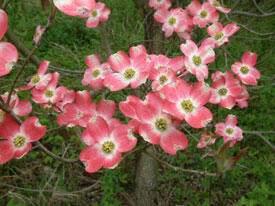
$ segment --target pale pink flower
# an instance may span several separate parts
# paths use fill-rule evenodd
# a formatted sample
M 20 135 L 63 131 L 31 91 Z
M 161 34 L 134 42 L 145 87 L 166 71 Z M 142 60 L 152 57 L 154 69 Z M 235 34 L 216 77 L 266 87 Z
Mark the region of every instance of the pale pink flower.
M 25 116 L 29 114 L 32 110 L 32 106 L 30 101 L 26 100 L 24 100 L 20 101 L 18 96 L 17 93 L 13 93 L 11 96 L 9 104 L 10 109 L 12 110 L 15 115 L 20 116 Z M 1 96 L 5 103 L 6 102 L 7 102 L 8 97 L 9 93 L 7 92 L 3 95 L 1 95 Z
M 93 27 L 94 29 L 99 23 L 99 21 L 107 21 L 109 17 L 111 10 L 107 8 L 105 8 L 105 4 L 100 2 L 98 2 L 95 7 L 90 11 L 86 24 L 87 27 L 89 28 Z
M 152 7 L 157 10 L 161 8 L 169 9 L 171 6 L 171 4 L 170 0 L 149 0 L 149 7 Z
M 201 148 L 200 149 L 213 144 L 214 144 L 216 140 L 215 136 L 214 138 L 212 133 L 208 135 L 206 132 L 203 132 L 203 134 L 201 134 L 201 138 L 197 146 L 197 148 Z
M 111 91 L 117 91 L 122 89 L 126 87 L 130 84 L 132 88 L 136 88 L 142 84 L 146 82 L 147 78 L 152 67 L 152 63 L 148 60 L 148 56 L 146 50 L 144 46 L 141 46 L 145 49 L 141 49 L 140 46 L 135 47 L 130 47 L 130 59 L 124 51 L 120 51 L 114 54 L 109 57 L 109 63 L 112 69 L 118 73 L 112 73 L 106 76 L 104 80 L 104 85 L 110 88 Z
M 129 151 L 135 147 L 137 140 L 133 135 L 131 131 L 131 127 L 122 124 L 115 121 L 108 124 L 102 117 L 98 116 L 94 123 L 88 123 L 88 131 L 82 136 L 84 142 L 88 143 L 89 146 L 84 149 L 80 154 L 79 159 L 85 163 L 85 170 L 90 173 L 98 171 L 101 167 L 106 168 L 112 169 L 118 165 L 121 159 L 121 152 L 125 152 Z
M 107 74 L 111 73 L 110 65 L 107 63 L 100 64 L 100 60 L 97 54 L 92 54 L 94 55 L 87 56 L 85 60 L 86 64 L 89 68 L 87 69 L 86 70 L 84 74 L 84 78 L 82 81 L 82 85 L 89 85 L 89 86 L 93 91 L 97 91 L 103 89 L 104 87 L 103 81 Z
M 176 84 L 164 87 L 162 91 L 168 101 L 164 105 L 164 111 L 165 111 L 179 119 L 184 120 L 191 126 L 195 128 L 202 128 L 206 126 L 212 119 L 212 115 L 211 111 L 207 108 L 203 106 L 208 102 L 211 95 L 211 91 L 208 85 L 202 82 L 196 83 L 193 87 L 188 83 L 181 79 L 179 79 Z
M 181 44 L 180 47 L 181 51 L 185 54 L 185 64 L 187 71 L 195 75 L 198 80 L 199 81 L 203 81 L 203 80 L 208 78 L 208 68 L 207 64 L 215 60 L 215 53 L 214 51 L 209 44 L 204 43 L 198 48 L 196 44 L 191 40 L 186 40 L 186 44 Z
M 2 39 L 7 30 L 8 24 L 8 17 L 5 11 L 1 9 L 0 10 L 0 40 Z
M 210 99 L 209 100 L 210 103 L 215 104 L 219 104 L 220 106 L 224 108 L 231 109 L 235 106 L 236 100 L 241 94 L 243 92 L 243 88 L 241 87 L 240 82 L 238 79 L 234 78 L 233 74 L 229 71 L 226 71 L 226 73 L 220 76 L 220 77 L 213 81 L 211 88 L 212 88 L 212 94 Z
M 37 103 L 46 104 L 48 103 L 55 104 L 63 99 L 68 90 L 63 86 L 57 87 L 58 82 L 59 78 L 59 73 L 56 72 L 52 74 L 52 78 L 46 88 L 40 90 L 36 88 L 33 88 L 31 91 L 32 96 L 33 94 L 32 100 Z
M 15 65 L 18 59 L 18 53 L 16 47 L 12 44 L 8 42 L 0 42 L 0 77 L 5 75 L 9 74 Z
M 224 43 L 229 42 L 229 37 L 239 30 L 240 26 L 239 28 L 236 23 L 227 24 L 223 29 L 222 23 L 216 22 L 207 28 L 207 30 L 208 34 L 212 37 L 208 38 L 206 42 L 210 42 L 213 48 L 217 48 L 224 44 Z
M 24 121 L 20 126 L 14 120 L 9 117 L 5 122 L 5 124 L 0 124 L 0 136 L 7 140 L 0 141 L 0 164 L 4 164 L 14 158 L 21 158 L 30 151 L 32 146 L 31 143 L 39 140 L 46 132 L 46 127 L 41 125 L 37 117 L 30 117 Z
M 215 125 L 216 129 L 215 133 L 220 136 L 222 136 L 225 143 L 229 141 L 231 141 L 233 142 L 229 145 L 232 146 L 234 145 L 236 141 L 240 141 L 243 139 L 242 130 L 238 127 L 236 126 L 237 122 L 237 117 L 234 115 L 228 115 L 226 118 L 225 123 L 220 122 Z
M 201 5 L 198 1 L 194 0 L 187 6 L 187 8 L 192 15 L 194 16 L 193 19 L 193 24 L 197 25 L 200 27 L 198 28 L 203 28 L 207 26 L 208 23 L 212 23 L 217 22 L 219 17 L 219 13 L 216 12 L 216 8 L 209 3 L 207 2 L 205 2 Z
M 261 78 L 260 77 L 260 72 L 255 68 L 254 67 L 256 63 L 257 59 L 257 54 L 249 51 L 246 51 L 242 57 L 242 62 L 236 62 L 231 66 L 231 70 L 236 74 L 237 74 L 238 78 L 245 84 L 250 85 L 257 85 L 257 79 Z
M 174 31 L 183 33 L 187 31 L 189 31 L 190 27 L 190 17 L 189 17 L 187 12 L 184 10 L 180 8 L 172 9 L 170 11 L 166 10 L 168 9 L 162 8 L 156 11 L 154 15 L 155 20 L 161 23 L 163 23 L 162 29 L 165 33 L 166 38 L 167 37 L 170 37 L 173 33 Z
M 217 7 L 215 8 L 221 12 L 226 13 L 227 13 L 231 11 L 231 9 L 230 8 L 226 8 L 222 7 L 221 3 L 219 1 L 215 0 L 208 0 L 208 1 L 211 5 Z
M 35 31 L 35 33 L 33 39 L 36 45 L 38 43 L 41 37 L 45 30 L 45 28 L 42 28 L 41 25 L 38 25 Z

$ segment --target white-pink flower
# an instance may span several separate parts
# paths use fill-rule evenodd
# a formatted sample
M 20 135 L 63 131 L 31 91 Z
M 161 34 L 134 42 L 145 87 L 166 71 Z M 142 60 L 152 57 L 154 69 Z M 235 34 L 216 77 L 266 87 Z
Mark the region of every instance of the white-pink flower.
M 87 27 L 89 28 L 93 27 L 94 29 L 99 23 L 99 21 L 107 21 L 111 10 L 107 8 L 105 8 L 105 4 L 100 2 L 98 2 L 94 8 L 89 12 L 89 15 L 86 24 Z
M 208 0 L 208 1 L 211 5 L 217 7 L 215 8 L 221 12 L 226 13 L 227 13 L 231 11 L 231 9 L 230 8 L 226 8 L 222 7 L 221 3 L 219 1 L 215 0 Z
M 256 63 L 257 59 L 257 54 L 249 51 L 246 51 L 242 57 L 242 62 L 236 62 L 231 66 L 231 70 L 236 74 L 237 74 L 238 78 L 245 84 L 250 85 L 257 85 L 257 79 L 261 78 L 260 77 L 260 72 L 255 68 L 254 67 Z
M 215 136 L 214 138 L 212 133 L 208 135 L 206 132 L 202 132 L 204 133 L 201 135 L 201 138 L 197 146 L 197 148 L 201 148 L 200 149 L 213 144 L 214 144 L 216 140 Z
M 38 43 L 41 37 L 45 30 L 45 28 L 42 28 L 41 25 L 38 25 L 35 31 L 35 33 L 33 39 L 36 45 Z
M 149 0 L 149 7 L 152 7 L 157 10 L 161 8 L 169 9 L 171 6 L 171 4 L 170 0 Z

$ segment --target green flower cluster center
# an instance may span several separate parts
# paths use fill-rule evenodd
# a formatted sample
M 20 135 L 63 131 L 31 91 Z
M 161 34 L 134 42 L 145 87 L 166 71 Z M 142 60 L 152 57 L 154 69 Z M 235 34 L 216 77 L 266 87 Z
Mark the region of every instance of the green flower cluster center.
M 242 74 L 247 74 L 249 72 L 249 68 L 246 66 L 242 66 L 240 70 Z
M 35 84 L 39 82 L 40 81 L 40 77 L 38 75 L 34 75 L 31 80 L 32 83 Z
M 214 6 L 219 7 L 221 6 L 221 3 L 219 1 L 215 1 L 213 4 Z
M 49 98 L 53 97 L 54 93 L 52 90 L 47 90 L 46 89 L 45 96 Z
M 229 91 L 225 88 L 222 88 L 218 90 L 218 94 L 222 96 L 225 96 L 228 92 Z
M 200 56 L 193 56 L 192 61 L 193 59 L 193 63 L 197 66 L 199 66 L 202 62 L 202 60 Z
M 13 139 L 13 143 L 14 147 L 19 148 L 23 147 L 25 145 L 26 139 L 24 136 L 19 136 L 21 135 L 18 136 Z
M 168 21 L 168 22 L 170 25 L 174 25 L 176 22 L 176 18 L 175 17 L 171 17 Z
M 231 128 L 227 128 L 226 131 L 226 133 L 230 135 L 233 134 L 234 130 Z
M 201 18 L 205 18 L 208 14 L 207 11 L 203 10 L 202 12 L 201 10 L 200 16 Z
M 166 130 L 167 128 L 167 121 L 163 118 L 159 118 L 161 119 L 157 119 L 155 122 L 155 125 L 158 130 L 162 132 Z
M 169 80 L 168 79 L 165 75 L 162 75 L 159 79 L 160 84 L 162 85 Z
M 92 11 L 91 15 L 94 17 L 96 17 L 98 14 L 97 10 L 93 10 L 95 11 Z
M 218 40 L 222 38 L 224 34 L 222 33 L 224 32 L 217 32 L 214 38 L 216 40 Z
M 99 76 L 100 75 L 100 71 L 97 69 L 92 72 L 92 76 L 95 78 Z
M 193 111 L 195 107 L 189 98 L 188 100 L 184 100 L 181 104 L 182 107 L 185 112 L 189 113 Z
M 114 150 L 115 146 L 115 144 L 111 141 L 105 141 L 102 146 L 102 151 L 107 154 L 109 154 Z
M 126 69 L 126 71 L 124 73 L 124 77 L 129 80 L 133 78 L 136 72 L 131 68 L 130 68 Z

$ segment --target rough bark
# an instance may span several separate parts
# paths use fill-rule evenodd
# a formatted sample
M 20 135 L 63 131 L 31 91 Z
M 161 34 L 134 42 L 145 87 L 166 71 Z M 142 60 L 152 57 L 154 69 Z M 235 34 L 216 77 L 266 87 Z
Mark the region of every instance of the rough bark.
M 135 190 L 136 204 L 138 206 L 152 206 L 157 204 L 157 198 L 156 187 L 157 183 L 156 176 L 158 165 L 156 161 L 147 155 L 143 152 L 140 152 L 138 159 L 138 163 L 136 169 L 136 180 L 135 178 L 136 186 Z M 142 12 L 144 20 L 144 30 L 145 46 L 148 53 L 160 54 L 164 52 L 163 40 L 164 40 L 163 32 L 161 30 L 161 25 L 155 21 L 153 17 L 154 11 L 148 7 L 148 0 L 134 0 L 135 3 L 138 10 Z M 152 154 L 154 152 L 152 147 L 145 149 Z

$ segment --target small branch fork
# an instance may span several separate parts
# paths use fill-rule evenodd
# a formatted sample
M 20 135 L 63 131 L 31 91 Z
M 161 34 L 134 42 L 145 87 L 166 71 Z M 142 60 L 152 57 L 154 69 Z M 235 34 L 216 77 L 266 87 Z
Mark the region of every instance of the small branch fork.
M 144 152 L 149 156 L 157 161 L 162 164 L 174 170 L 174 171 L 178 171 L 188 173 L 203 175 L 210 176 L 215 176 L 213 177 L 219 176 L 215 173 L 210 173 L 206 171 L 201 171 L 189 169 L 186 169 L 174 166 L 165 161 L 160 159 L 156 156 L 154 154 L 150 153 L 145 150 Z

